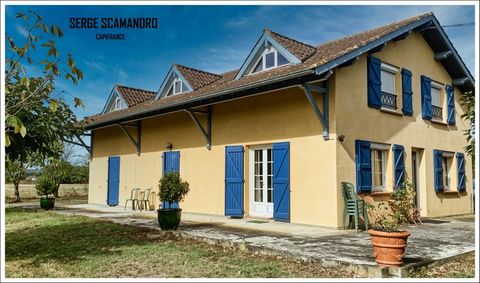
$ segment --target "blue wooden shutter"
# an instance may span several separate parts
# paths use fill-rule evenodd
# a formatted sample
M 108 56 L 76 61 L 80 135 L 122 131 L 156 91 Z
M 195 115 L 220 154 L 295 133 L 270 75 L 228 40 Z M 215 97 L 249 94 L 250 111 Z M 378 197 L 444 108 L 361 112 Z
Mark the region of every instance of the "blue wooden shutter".
M 401 188 L 405 187 L 404 186 L 405 171 L 404 152 L 404 147 L 401 145 L 395 144 L 394 146 L 393 144 L 394 165 L 394 189 Z
M 447 102 L 447 112 L 448 114 L 447 119 L 447 123 L 451 125 L 455 125 L 455 111 L 454 92 L 454 88 L 450 85 L 446 85 L 445 90 L 446 90 Z
M 425 76 L 421 76 L 421 93 L 422 113 L 422 118 L 430 120 L 432 119 L 432 106 L 431 99 L 432 101 L 431 94 L 431 79 Z
M 412 116 L 413 112 L 412 100 L 413 98 L 412 86 L 411 73 L 412 72 L 407 69 L 403 68 L 401 74 L 402 72 L 402 106 L 403 104 L 402 111 L 403 113 L 408 116 Z
M 290 158 L 289 143 L 287 142 L 273 144 L 273 185 L 274 219 L 280 221 L 290 221 Z
M 119 189 L 120 167 L 120 157 L 109 157 L 108 160 L 108 176 L 107 199 L 107 204 L 113 206 L 114 206 L 118 205 L 119 201 Z
M 366 141 L 357 140 L 355 141 L 356 163 L 356 185 L 358 193 L 371 192 L 372 184 L 372 172 L 371 157 L 370 142 Z
M 368 89 L 368 106 L 375 108 L 381 108 L 381 62 L 379 59 L 372 56 L 368 56 L 367 63 L 367 67 Z
M 225 216 L 232 216 L 241 217 L 244 213 L 244 207 L 243 203 L 244 195 L 243 191 L 244 189 L 244 151 L 243 146 L 226 146 L 225 153 Z
M 180 152 L 178 151 L 171 151 L 169 152 L 164 152 L 163 155 L 163 175 L 164 175 L 171 172 L 178 172 L 179 174 L 180 166 Z M 162 201 L 162 207 L 165 208 L 179 208 L 179 206 L 178 202 L 168 202 L 164 201 L 163 203 Z
M 435 150 L 433 151 L 434 161 L 434 188 L 436 192 L 442 192 L 443 190 L 443 175 L 442 160 L 443 160 L 442 156 L 443 152 L 439 150 Z
M 466 189 L 465 169 L 465 161 L 464 154 L 462 153 L 458 153 L 456 154 L 457 162 L 457 175 L 458 173 L 457 179 L 458 185 L 457 187 L 458 191 L 465 191 Z

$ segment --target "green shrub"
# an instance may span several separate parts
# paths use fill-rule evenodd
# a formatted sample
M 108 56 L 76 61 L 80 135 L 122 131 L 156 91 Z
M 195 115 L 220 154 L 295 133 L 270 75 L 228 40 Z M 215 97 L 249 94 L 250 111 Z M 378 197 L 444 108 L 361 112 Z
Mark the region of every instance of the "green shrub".
M 179 202 L 183 200 L 185 196 L 189 191 L 189 183 L 181 179 L 179 173 L 175 172 L 171 172 L 166 174 L 161 178 L 159 182 L 160 198 L 161 201 L 172 202 Z
M 50 177 L 46 175 L 42 175 L 37 179 L 36 190 L 38 195 L 47 197 L 50 194 L 54 194 L 56 187 L 55 181 Z

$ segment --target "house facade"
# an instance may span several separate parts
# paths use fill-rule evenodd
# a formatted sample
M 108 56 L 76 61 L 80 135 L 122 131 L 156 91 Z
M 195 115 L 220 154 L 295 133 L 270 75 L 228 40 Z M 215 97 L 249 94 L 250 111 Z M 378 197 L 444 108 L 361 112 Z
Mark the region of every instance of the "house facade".
M 124 205 L 132 188 L 152 188 L 157 193 L 159 180 L 165 172 L 176 171 L 190 183 L 190 192 L 180 206 L 186 212 L 242 217 L 265 218 L 288 222 L 333 227 L 342 227 L 343 200 L 340 182 L 352 182 L 361 197 L 370 196 L 375 200 L 386 200 L 406 179 L 414 183 L 417 192 L 416 205 L 425 217 L 471 213 L 472 173 L 471 158 L 463 153 L 466 143 L 464 132 L 470 125 L 459 117 L 465 112 L 458 100 L 464 91 L 474 91 L 474 80 L 448 39 L 433 14 L 429 13 L 317 46 L 311 45 L 265 30 L 240 68 L 220 75 L 174 64 L 156 92 L 120 86 L 115 86 L 102 113 L 85 119 L 92 138 L 92 158 L 90 165 L 89 203 L 116 205 Z

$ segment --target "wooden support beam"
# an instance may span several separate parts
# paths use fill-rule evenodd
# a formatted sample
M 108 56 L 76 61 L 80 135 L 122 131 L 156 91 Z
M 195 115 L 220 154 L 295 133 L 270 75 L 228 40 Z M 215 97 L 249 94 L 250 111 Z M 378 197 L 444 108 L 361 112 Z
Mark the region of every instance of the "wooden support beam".
M 393 41 L 399 41 L 404 39 L 409 35 L 411 34 L 411 31 L 407 31 L 409 32 L 406 32 L 394 38 L 393 37 Z
M 320 87 L 306 84 L 302 84 L 301 86 L 314 112 L 322 126 L 323 130 L 323 136 L 325 140 L 329 140 L 329 104 L 328 85 L 328 81 L 325 81 L 325 87 Z M 313 92 L 319 92 L 322 96 L 322 112 L 320 109 L 312 93 Z
M 385 47 L 387 44 L 387 42 L 385 42 L 375 47 L 368 51 L 368 54 L 376 53 L 382 51 Z
M 454 79 L 453 78 L 452 85 L 457 86 L 463 86 L 467 81 L 468 83 L 469 79 L 468 77 L 465 77 L 461 78 Z
M 447 51 L 437 53 L 434 55 L 434 59 L 438 61 L 441 60 L 447 59 L 449 56 L 453 54 L 451 50 L 447 50 Z
M 346 67 L 354 64 L 359 60 L 359 56 L 358 56 L 354 58 L 350 60 L 349 60 L 344 63 L 340 65 L 339 64 L 339 68 Z
M 200 131 L 206 141 L 206 146 L 208 150 L 211 150 L 211 117 L 212 119 L 211 110 L 211 106 L 208 106 L 207 111 L 194 110 L 189 108 L 185 109 L 184 111 L 188 113 L 192 119 L 196 126 Z M 205 128 L 201 123 L 196 115 L 196 114 L 207 115 L 207 125 L 205 130 Z
M 142 121 L 138 120 L 135 126 L 130 124 L 130 125 L 121 124 L 117 124 L 122 130 L 124 133 L 130 140 L 134 145 L 135 146 L 137 155 L 140 156 L 141 152 L 141 122 Z M 135 140 L 131 134 L 127 129 L 127 127 L 132 127 L 137 129 L 137 139 Z

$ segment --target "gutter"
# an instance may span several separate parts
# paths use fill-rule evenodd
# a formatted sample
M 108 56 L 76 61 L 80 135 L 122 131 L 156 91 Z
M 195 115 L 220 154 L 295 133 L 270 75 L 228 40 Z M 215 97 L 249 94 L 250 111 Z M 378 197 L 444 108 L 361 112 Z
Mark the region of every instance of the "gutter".
M 111 124 L 118 120 L 130 117 L 132 117 L 130 121 L 141 120 L 141 118 L 133 118 L 136 116 L 140 116 L 152 112 L 164 109 L 172 108 L 180 106 L 185 104 L 192 103 L 228 94 L 239 92 L 257 87 L 260 87 L 277 82 L 307 75 L 311 75 L 316 73 L 315 69 L 309 69 L 305 70 L 270 79 L 266 79 L 237 88 L 233 89 L 216 92 L 210 94 L 192 98 L 175 103 L 170 104 L 162 106 L 133 113 L 127 113 L 121 116 L 116 117 L 110 120 L 108 120 L 98 123 L 94 122 L 86 126 L 87 131 L 88 130 L 100 128 Z M 209 104 L 199 105 L 200 106 L 205 106 Z M 95 127 L 97 125 L 101 125 L 103 126 Z M 232 100 L 230 99 L 226 99 L 225 101 Z

